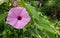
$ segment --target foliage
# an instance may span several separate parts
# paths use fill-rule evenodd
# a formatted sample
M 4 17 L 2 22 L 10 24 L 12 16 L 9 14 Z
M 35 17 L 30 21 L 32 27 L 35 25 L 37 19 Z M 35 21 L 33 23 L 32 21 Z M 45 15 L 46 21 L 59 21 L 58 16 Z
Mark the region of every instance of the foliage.
M 12 4 L 13 4 L 13 0 L 10 0 L 10 2 L 8 0 L 0 0 L 0 38 L 60 38 L 60 18 L 59 17 L 60 17 L 60 3 L 59 0 L 42 0 L 42 1 L 36 1 L 36 0 L 25 0 L 25 1 L 24 0 L 17 0 L 20 7 L 21 6 L 21 7 L 25 7 L 31 17 L 31 20 L 29 24 L 26 25 L 23 29 L 16 29 L 12 27 L 12 26 L 6 23 L 6 17 L 7 17 L 7 15 L 10 8 L 12 7 Z M 42 4 L 42 6 L 40 6 L 40 3 Z M 59 13 L 57 11 L 59 10 Z M 55 13 L 57 13 L 55 14 Z M 55 15 L 55 16 L 54 16 Z M 58 17 L 58 18 L 57 18 Z

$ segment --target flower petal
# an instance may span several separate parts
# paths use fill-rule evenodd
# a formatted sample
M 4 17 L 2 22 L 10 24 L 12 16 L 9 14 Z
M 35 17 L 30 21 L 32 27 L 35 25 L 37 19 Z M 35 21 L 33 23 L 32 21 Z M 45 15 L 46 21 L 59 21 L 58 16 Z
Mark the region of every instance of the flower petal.
M 15 25 L 16 22 L 17 24 L 17 19 L 16 18 L 12 18 L 8 17 L 7 19 L 7 23 L 13 26 Z
M 21 14 L 20 15 L 25 18 L 29 17 L 29 15 L 26 10 L 27 9 L 23 8 Z
M 20 16 L 20 14 L 22 10 L 22 8 L 20 7 L 15 7 L 13 10 L 13 12 L 17 15 L 15 16 Z
M 21 29 L 30 21 L 30 18 L 23 18 L 22 20 L 18 21 L 14 27 L 14 28 Z
M 16 18 L 17 17 L 15 13 L 13 12 L 14 8 L 10 9 L 10 11 L 8 13 L 8 17 L 11 17 Z
M 8 15 L 11 15 L 20 16 L 21 10 L 22 12 L 22 7 L 14 7 L 16 8 L 11 8 Z

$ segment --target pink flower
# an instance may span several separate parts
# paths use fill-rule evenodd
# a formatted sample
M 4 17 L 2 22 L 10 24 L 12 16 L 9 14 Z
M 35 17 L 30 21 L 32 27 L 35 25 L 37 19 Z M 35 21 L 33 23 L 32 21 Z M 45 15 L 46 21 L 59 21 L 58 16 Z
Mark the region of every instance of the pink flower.
M 11 25 L 15 28 L 18 29 L 22 29 L 27 23 L 28 25 L 28 23 L 30 20 L 31 19 L 28 13 L 25 8 L 21 7 L 14 7 L 16 8 L 11 8 L 9 12 L 8 11 L 7 23 Z
M 17 0 L 14 0 L 13 6 L 16 7 L 18 6 L 18 4 Z

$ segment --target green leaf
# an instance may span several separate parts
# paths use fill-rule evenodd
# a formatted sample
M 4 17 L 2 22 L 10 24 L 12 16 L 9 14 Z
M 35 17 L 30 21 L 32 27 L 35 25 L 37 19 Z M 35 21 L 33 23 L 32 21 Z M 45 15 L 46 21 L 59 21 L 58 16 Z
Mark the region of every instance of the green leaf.
M 7 15 L 7 13 L 3 13 L 5 14 L 1 14 L 0 17 L 0 21 L 5 20 L 5 19 Z
M 3 2 L 4 4 L 4 0 L 0 0 L 0 6 Z
M 8 2 L 8 0 L 0 0 L 0 5 L 5 2 Z
M 49 37 L 51 38 L 56 38 L 56 35 L 47 31 L 48 32 L 46 32 Z M 54 37 L 52 37 L 52 36 L 53 36 Z
M 45 30 L 50 32 L 56 34 L 56 30 L 52 27 L 50 22 L 49 21 L 45 19 L 41 16 L 40 16 L 39 12 L 40 14 L 41 12 L 36 11 L 35 7 L 32 7 L 31 5 L 24 3 L 20 4 L 23 6 L 28 10 L 29 14 L 33 15 L 31 16 L 33 20 L 34 18 L 34 23 L 40 30 L 40 28 L 45 29 Z

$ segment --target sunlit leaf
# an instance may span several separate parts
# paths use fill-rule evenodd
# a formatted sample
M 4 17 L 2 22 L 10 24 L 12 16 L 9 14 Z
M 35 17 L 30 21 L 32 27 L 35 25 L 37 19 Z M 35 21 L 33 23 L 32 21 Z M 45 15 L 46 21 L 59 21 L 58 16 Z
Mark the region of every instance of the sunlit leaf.
M 47 20 L 40 16 L 39 15 L 37 10 L 36 12 L 36 9 L 30 5 L 28 4 L 24 3 L 21 5 L 26 5 L 23 7 L 26 7 L 28 11 L 32 14 L 32 20 L 33 18 L 35 23 L 34 24 L 39 28 L 41 28 L 53 33 L 56 33 L 55 29 L 51 27 L 51 23 Z

